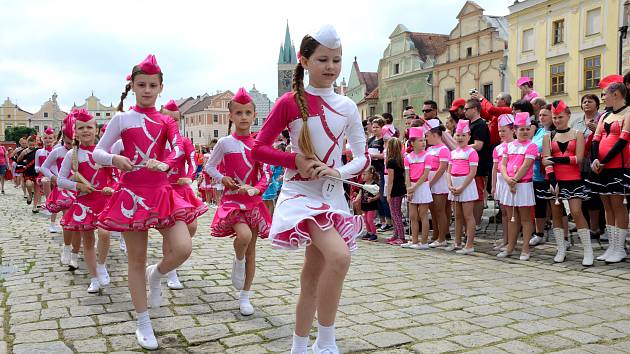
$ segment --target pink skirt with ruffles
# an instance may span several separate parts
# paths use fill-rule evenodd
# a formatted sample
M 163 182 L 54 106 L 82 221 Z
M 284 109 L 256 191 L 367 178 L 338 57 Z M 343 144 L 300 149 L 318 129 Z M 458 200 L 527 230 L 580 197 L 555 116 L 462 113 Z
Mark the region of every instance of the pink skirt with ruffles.
M 71 231 L 88 231 L 95 230 L 97 227 L 98 216 L 104 208 L 109 198 L 99 192 L 94 192 L 87 195 L 78 196 L 76 201 L 69 208 L 60 222 L 63 227 L 63 229 Z
M 236 236 L 232 226 L 238 223 L 243 223 L 248 225 L 251 229 L 258 230 L 258 237 L 264 239 L 268 238 L 272 219 L 267 209 L 262 201 L 256 203 L 250 208 L 243 210 L 231 203 L 226 203 L 222 201 L 215 213 L 211 227 L 211 236 L 218 237 L 229 237 Z
M 196 196 L 191 186 L 187 185 L 171 184 L 172 187 L 183 199 L 194 207 L 194 217 L 191 222 L 208 211 L 208 208 L 206 204 Z
M 76 192 L 62 189 L 58 187 L 54 187 L 47 198 L 45 204 L 46 209 L 52 213 L 57 213 L 67 209 L 74 203 L 76 196 Z

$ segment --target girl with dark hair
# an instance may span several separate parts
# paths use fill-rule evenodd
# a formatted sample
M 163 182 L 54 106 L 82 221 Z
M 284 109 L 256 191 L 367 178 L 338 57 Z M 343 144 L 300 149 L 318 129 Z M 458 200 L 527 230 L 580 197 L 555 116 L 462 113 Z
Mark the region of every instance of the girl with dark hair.
M 325 176 L 349 179 L 359 175 L 369 164 L 365 136 L 356 104 L 348 98 L 334 93 L 333 84 L 341 72 L 341 43 L 333 27 L 326 25 L 316 32 L 303 38 L 300 47 L 299 60 L 294 73 L 293 90 L 278 99 L 258 136 L 252 152 L 255 159 L 264 163 L 281 165 L 287 169 L 284 182 L 277 202 L 270 234 L 273 246 L 291 249 L 306 245 L 305 260 L 300 279 L 301 289 L 296 310 L 296 323 L 291 353 L 306 353 L 312 322 L 316 312 L 318 320 L 318 335 L 313 347 L 314 352 L 338 353 L 334 325 L 344 280 L 350 264 L 350 252 L 357 248 L 355 240 L 364 227 L 361 216 L 352 214 L 342 191 L 343 187 L 340 183 Z M 288 127 L 293 147 L 292 153 L 278 151 L 272 146 L 277 136 Z M 354 156 L 345 166 L 341 160 L 345 137 Z M 303 82 L 305 69 L 309 71 L 309 86 L 305 88 Z
M 50 180 L 44 176 L 41 171 L 41 167 L 45 161 L 48 155 L 52 151 L 55 140 L 55 130 L 49 127 L 45 130 L 43 139 L 43 148 L 39 149 L 38 150 L 35 157 L 35 170 L 37 173 L 36 186 L 42 193 L 36 192 L 33 203 L 39 207 L 41 196 L 43 195 L 45 201 L 51 191 Z M 41 212 L 45 215 L 51 216 L 51 222 L 55 221 L 53 214 L 44 208 Z
M 30 136 L 27 140 L 27 148 L 23 150 L 17 158 L 16 162 L 24 166 L 23 175 L 23 182 L 27 190 L 27 204 L 32 204 L 35 192 L 39 193 L 39 188 L 36 188 L 35 180 L 37 176 L 37 173 L 35 169 L 35 156 L 38 149 L 36 136 Z M 33 213 L 38 213 L 37 206 L 33 204 Z
M 405 231 L 402 214 L 402 199 L 406 194 L 405 177 L 402 150 L 402 144 L 398 138 L 391 138 L 387 143 L 386 161 L 387 177 L 385 196 L 388 202 L 394 227 L 394 233 L 392 237 L 387 240 L 387 243 L 393 245 L 401 245 L 405 243 Z

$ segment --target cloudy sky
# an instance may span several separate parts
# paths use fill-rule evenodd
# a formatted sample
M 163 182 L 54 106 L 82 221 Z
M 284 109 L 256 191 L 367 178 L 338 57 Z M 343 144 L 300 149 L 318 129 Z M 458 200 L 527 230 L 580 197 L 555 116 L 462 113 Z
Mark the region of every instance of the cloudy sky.
M 132 1 L 112 0 L 76 1 L 0 0 L 0 100 L 9 97 L 24 109 L 33 112 L 56 91 L 62 108 L 67 110 L 74 102 L 81 104 L 92 91 L 106 104 L 118 102 L 126 74 L 149 53 L 155 53 L 165 75 L 165 87 L 161 101 L 230 89 L 234 91 L 241 85 L 249 89 L 253 85 L 273 99 L 277 96 L 276 70 L 279 47 L 283 39 L 287 20 L 296 48 L 304 34 L 324 23 L 330 23 L 336 26 L 342 40 L 344 52 L 343 76 L 348 77 L 353 57 L 357 55 L 361 70 L 376 71 L 379 59 L 388 43 L 388 37 L 399 22 L 412 31 L 448 34 L 456 23 L 455 17 L 465 2 L 461 0 L 422 1 L 418 0 L 372 0 L 350 1 L 328 0 L 282 1 L 238 0 L 219 2 L 183 0 L 175 1 Z M 478 0 L 479 4 L 491 15 L 507 15 L 511 0 Z

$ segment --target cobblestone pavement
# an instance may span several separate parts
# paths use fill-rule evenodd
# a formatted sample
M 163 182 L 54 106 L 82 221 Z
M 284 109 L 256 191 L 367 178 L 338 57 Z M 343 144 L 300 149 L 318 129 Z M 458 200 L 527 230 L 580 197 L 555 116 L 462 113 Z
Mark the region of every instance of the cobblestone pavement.
M 424 251 L 399 249 L 380 243 L 361 242 L 346 282 L 337 323 L 338 345 L 343 352 L 411 353 L 465 352 L 486 353 L 534 353 L 560 351 L 566 353 L 630 353 L 630 270 L 628 264 L 582 268 L 579 253 L 570 253 L 568 262 L 558 265 L 552 264 L 553 250 L 549 244 L 536 248 L 531 261 L 499 260 L 489 251 L 491 241 L 499 236 L 494 234 L 494 225 L 489 225 L 486 239 L 479 240 L 475 256 L 461 256 L 439 250 Z M 109 264 L 112 285 L 99 294 L 86 293 L 89 279 L 83 266 L 73 275 L 59 264 L 60 235 L 49 235 L 45 217 L 31 214 L 15 189 L 8 185 L 6 195 L 0 197 L 0 239 L 2 271 L 0 324 L 3 335 L 0 352 L 29 353 L 116 352 L 139 351 L 134 335 L 135 322 L 126 284 L 126 260 L 114 240 Z M 256 292 L 252 300 L 257 312 L 249 318 L 241 317 L 229 277 L 232 255 L 231 242 L 208 237 L 211 214 L 201 218 L 192 256 L 179 272 L 186 289 L 178 291 L 165 290 L 165 307 L 150 312 L 163 352 L 184 353 L 226 352 L 231 353 L 287 352 L 290 346 L 302 253 L 273 250 L 264 242 L 259 243 L 258 271 L 253 288 Z M 161 240 L 157 233 L 151 232 L 150 262 L 158 258 Z

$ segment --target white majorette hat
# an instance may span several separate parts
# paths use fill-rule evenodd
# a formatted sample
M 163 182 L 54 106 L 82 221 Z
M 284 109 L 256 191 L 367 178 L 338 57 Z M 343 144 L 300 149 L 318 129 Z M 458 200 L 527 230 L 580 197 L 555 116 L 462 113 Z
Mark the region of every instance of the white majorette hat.
M 334 27 L 329 24 L 325 24 L 316 31 L 309 33 L 311 37 L 312 37 L 318 42 L 322 45 L 330 49 L 336 49 L 341 47 L 341 41 Z

